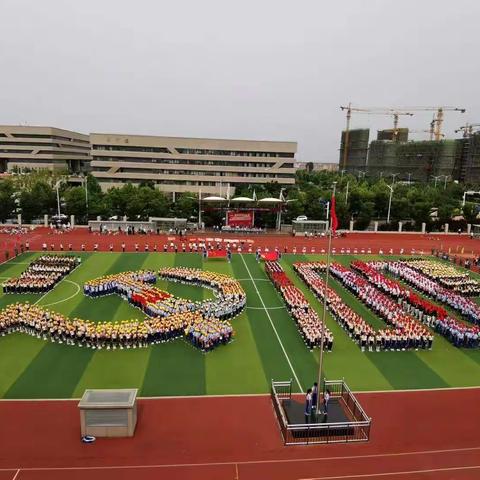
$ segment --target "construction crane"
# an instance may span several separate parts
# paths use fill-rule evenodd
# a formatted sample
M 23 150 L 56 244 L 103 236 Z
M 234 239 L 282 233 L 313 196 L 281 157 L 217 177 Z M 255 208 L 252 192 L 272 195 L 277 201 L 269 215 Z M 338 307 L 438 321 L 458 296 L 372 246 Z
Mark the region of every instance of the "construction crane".
M 351 102 L 346 106 L 340 106 L 341 111 L 346 111 L 346 125 L 344 141 L 344 149 L 341 170 L 345 168 L 347 157 L 351 117 L 353 112 L 354 113 L 372 115 L 386 115 L 393 116 L 393 141 L 397 141 L 399 117 L 401 115 L 412 116 L 415 114 L 405 111 L 401 111 L 391 108 L 362 108 L 352 107 Z
M 431 124 L 431 140 L 435 139 L 437 141 L 441 140 L 442 134 L 442 129 L 444 118 L 444 112 L 449 111 L 457 111 L 461 113 L 465 113 L 466 109 L 464 108 L 445 106 L 428 107 L 418 106 L 414 106 L 412 107 L 400 107 L 395 110 L 402 111 L 432 111 L 436 112 L 436 117 L 434 113 L 434 117 Z
M 480 124 L 471 124 L 467 123 L 463 126 L 462 126 L 455 130 L 455 133 L 463 132 L 463 137 L 466 138 L 474 134 L 474 129 L 475 131 L 480 128 Z
M 433 121 L 432 123 L 432 127 L 429 129 L 409 130 L 409 133 L 428 133 L 430 136 L 430 140 L 433 140 L 434 131 L 433 128 Z M 439 135 L 443 138 L 446 136 L 444 135 L 446 134 L 442 133 Z

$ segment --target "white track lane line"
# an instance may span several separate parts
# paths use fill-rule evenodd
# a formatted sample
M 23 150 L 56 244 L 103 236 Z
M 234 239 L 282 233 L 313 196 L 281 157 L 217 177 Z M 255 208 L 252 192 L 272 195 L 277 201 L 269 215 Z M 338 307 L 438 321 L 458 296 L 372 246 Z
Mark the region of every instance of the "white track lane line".
M 388 476 L 410 475 L 414 474 L 447 472 L 460 471 L 476 470 L 480 469 L 480 465 L 475 465 L 471 466 L 449 467 L 442 468 L 430 469 L 425 469 L 405 471 L 397 471 L 380 473 L 362 474 L 357 474 L 334 476 L 311 477 L 298 479 L 301 480 L 334 480 L 351 479 L 370 478 L 374 478 Z
M 303 392 L 303 388 L 294 369 L 283 344 L 277 331 L 267 308 L 259 291 L 257 287 L 254 279 L 252 275 L 244 258 L 243 254 L 240 254 L 246 269 L 252 282 L 258 296 L 268 317 L 273 330 L 274 330 L 275 334 L 283 352 L 291 370 L 296 381 L 301 391 Z
M 291 464 L 300 463 L 330 462 L 344 460 L 351 460 L 355 461 L 361 459 L 400 457 L 423 455 L 443 455 L 447 453 L 464 452 L 475 452 L 480 450 L 480 447 L 465 447 L 462 448 L 400 452 L 343 456 L 321 457 L 291 458 L 285 458 L 261 460 L 245 460 L 217 462 L 187 463 L 163 464 L 146 464 L 98 466 L 79 466 L 39 467 L 22 467 L 17 470 L 26 471 L 70 471 L 109 470 L 150 469 L 157 469 L 177 467 L 203 467 L 232 465 L 236 464 L 240 466 L 245 465 Z M 18 468 L 0 468 L 0 471 L 12 471 Z M 468 468 L 470 467 L 450 467 L 453 468 Z M 476 465 L 470 468 L 478 468 Z

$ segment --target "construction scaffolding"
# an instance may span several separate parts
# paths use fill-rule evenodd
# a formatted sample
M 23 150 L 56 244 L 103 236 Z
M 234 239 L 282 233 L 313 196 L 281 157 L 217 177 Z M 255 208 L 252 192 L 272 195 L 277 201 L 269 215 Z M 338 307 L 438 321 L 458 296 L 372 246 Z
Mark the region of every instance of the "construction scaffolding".
M 354 173 L 357 171 L 365 171 L 367 160 L 369 141 L 369 129 L 355 129 L 348 132 L 348 140 L 346 161 L 344 167 L 347 172 Z M 342 131 L 340 150 L 340 165 L 342 165 L 344 155 L 346 131 Z
M 454 140 L 430 141 L 395 142 L 384 140 L 371 141 L 368 157 L 367 170 L 367 176 L 387 176 L 393 173 L 398 174 L 399 179 L 408 179 L 420 181 L 427 181 L 433 176 L 452 175 L 457 159 L 458 142 Z

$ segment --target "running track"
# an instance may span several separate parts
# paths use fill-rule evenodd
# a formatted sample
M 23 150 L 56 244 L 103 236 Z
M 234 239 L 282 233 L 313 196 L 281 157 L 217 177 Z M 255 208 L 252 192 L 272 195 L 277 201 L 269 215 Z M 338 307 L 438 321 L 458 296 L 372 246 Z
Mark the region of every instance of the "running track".
M 297 253 L 301 253 L 303 247 L 307 248 L 308 254 L 313 246 L 316 253 L 320 253 L 322 248 L 327 249 L 327 240 L 323 238 L 312 238 L 294 237 L 287 235 L 256 235 L 248 236 L 210 232 L 199 234 L 193 233 L 182 239 L 178 236 L 160 235 L 104 235 L 89 233 L 86 228 L 77 228 L 69 232 L 60 234 L 52 232 L 49 228 L 40 227 L 24 235 L 18 235 L 0 234 L 0 261 L 4 261 L 6 249 L 13 256 L 15 245 L 20 249 L 20 244 L 29 241 L 31 250 L 41 250 L 43 242 L 47 244 L 49 250 L 54 243 L 54 250 L 60 250 L 60 243 L 67 249 L 70 242 L 74 251 L 79 251 L 84 243 L 87 251 L 92 251 L 95 243 L 99 245 L 99 251 L 108 251 L 111 243 L 115 251 L 121 251 L 122 242 L 126 243 L 126 251 L 133 252 L 136 242 L 139 246 L 139 251 L 143 251 L 147 242 L 152 252 L 153 245 L 157 244 L 158 251 L 162 251 L 165 243 L 177 243 L 180 252 L 182 242 L 188 243 L 188 239 L 208 238 L 212 239 L 216 238 L 248 240 L 253 240 L 252 249 L 259 247 L 263 248 L 268 247 L 271 251 L 276 247 L 282 249 L 287 245 L 288 253 L 292 253 L 293 246 L 297 248 Z M 439 249 L 446 251 L 450 248 L 452 253 L 460 253 L 463 247 L 465 256 L 480 255 L 480 240 L 471 239 L 466 235 L 458 235 L 391 233 L 348 233 L 346 237 L 337 237 L 333 242 L 333 246 L 339 254 L 342 248 L 358 249 L 358 254 L 363 249 L 371 248 L 375 255 L 381 248 L 386 255 L 391 248 L 396 255 L 402 247 L 407 254 L 413 249 L 417 252 L 422 250 L 426 253 L 430 253 L 432 248 Z
M 77 401 L 0 401 L 0 480 L 123 479 L 149 480 L 163 478 L 183 480 L 192 479 L 229 479 L 236 480 L 271 479 L 279 480 L 302 479 L 355 479 L 368 478 L 412 480 L 437 479 L 480 479 L 480 389 L 445 390 L 358 394 L 358 398 L 373 419 L 371 441 L 363 444 L 284 447 L 268 396 L 204 397 L 146 399 L 140 400 L 136 435 L 131 439 L 98 439 L 94 445 L 80 443 Z

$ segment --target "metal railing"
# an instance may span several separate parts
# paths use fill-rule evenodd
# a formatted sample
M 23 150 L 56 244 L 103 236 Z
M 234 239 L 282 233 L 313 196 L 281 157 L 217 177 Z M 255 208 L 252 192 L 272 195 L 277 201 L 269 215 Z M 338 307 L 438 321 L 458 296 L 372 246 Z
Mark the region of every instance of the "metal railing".
M 281 430 L 285 445 L 301 445 L 325 443 L 344 443 L 365 441 L 369 440 L 371 424 L 371 418 L 367 416 L 363 409 L 349 388 L 343 380 L 325 381 L 323 394 L 328 389 L 332 398 L 336 398 L 341 403 L 346 415 L 351 420 L 344 422 L 329 422 L 294 424 L 289 423 L 284 408 L 284 402 L 292 397 L 292 380 L 279 382 L 272 381 L 271 395 L 274 408 Z

